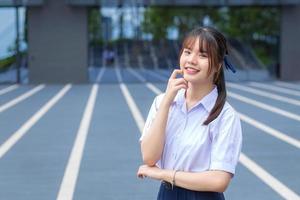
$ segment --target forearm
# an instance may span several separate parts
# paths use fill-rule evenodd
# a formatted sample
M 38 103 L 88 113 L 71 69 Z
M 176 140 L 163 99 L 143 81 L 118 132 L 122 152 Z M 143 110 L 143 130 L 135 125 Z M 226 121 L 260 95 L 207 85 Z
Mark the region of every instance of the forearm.
M 141 147 L 142 155 L 144 163 L 150 166 L 152 166 L 156 164 L 156 163 L 160 158 L 163 151 L 165 138 L 165 133 L 169 110 L 170 105 L 167 103 L 163 101 L 160 106 L 157 113 L 155 118 L 151 126 L 148 131 L 150 131 L 144 137 L 141 143 Z
M 225 191 L 230 182 L 231 178 L 231 174 L 223 171 L 207 171 L 194 173 L 190 172 L 186 172 L 178 171 L 175 176 L 175 184 L 180 187 L 192 190 L 199 191 L 223 192 Z M 174 170 L 163 170 L 161 174 L 162 175 L 161 179 L 166 181 L 172 183 L 174 174 Z

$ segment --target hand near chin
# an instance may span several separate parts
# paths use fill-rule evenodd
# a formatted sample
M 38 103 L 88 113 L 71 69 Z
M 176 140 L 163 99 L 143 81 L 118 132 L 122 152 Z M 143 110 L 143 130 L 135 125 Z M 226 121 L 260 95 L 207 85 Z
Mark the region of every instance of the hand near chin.
M 139 178 L 143 178 L 148 177 L 154 179 L 160 180 L 161 179 L 162 169 L 161 169 L 156 166 L 141 165 L 138 170 L 137 175 Z
M 175 69 L 171 75 L 169 79 L 166 91 L 165 100 L 169 103 L 171 103 L 174 99 L 177 93 L 180 89 L 187 89 L 188 85 L 187 81 L 183 78 L 176 78 L 178 74 L 183 74 L 183 71 L 178 69 Z

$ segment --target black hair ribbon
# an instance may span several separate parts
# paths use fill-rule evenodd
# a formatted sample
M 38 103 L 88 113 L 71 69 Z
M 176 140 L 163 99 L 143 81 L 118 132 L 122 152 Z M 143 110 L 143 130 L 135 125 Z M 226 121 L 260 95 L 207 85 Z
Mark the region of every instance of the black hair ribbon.
M 227 57 L 227 55 L 225 55 L 224 59 L 224 63 L 227 70 L 229 69 L 230 70 L 234 73 L 236 72 L 236 70 L 234 66 L 230 63 Z

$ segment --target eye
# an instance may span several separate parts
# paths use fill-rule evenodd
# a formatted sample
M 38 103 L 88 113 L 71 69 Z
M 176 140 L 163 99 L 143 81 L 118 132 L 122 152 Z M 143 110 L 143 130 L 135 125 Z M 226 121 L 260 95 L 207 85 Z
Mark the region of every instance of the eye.
M 207 53 L 201 53 L 200 52 L 199 57 L 202 57 L 207 58 L 208 57 Z
M 190 50 L 186 49 L 183 51 L 184 54 L 189 55 L 191 53 Z

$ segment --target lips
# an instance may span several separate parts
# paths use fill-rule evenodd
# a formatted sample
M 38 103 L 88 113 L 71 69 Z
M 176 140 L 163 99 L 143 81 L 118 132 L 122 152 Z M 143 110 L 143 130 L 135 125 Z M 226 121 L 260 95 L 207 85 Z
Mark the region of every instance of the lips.
M 185 71 L 189 74 L 195 74 L 199 72 L 200 70 L 197 69 L 192 67 L 185 67 Z

